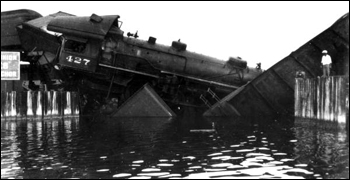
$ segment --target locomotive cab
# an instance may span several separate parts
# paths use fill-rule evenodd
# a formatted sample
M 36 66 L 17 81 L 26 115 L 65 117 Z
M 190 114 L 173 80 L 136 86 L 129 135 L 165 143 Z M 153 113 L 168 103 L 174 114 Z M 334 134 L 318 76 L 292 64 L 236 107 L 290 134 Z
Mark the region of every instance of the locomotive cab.
M 47 29 L 51 31 L 58 32 L 62 33 L 62 41 L 60 53 L 59 58 L 59 65 L 66 66 L 78 70 L 82 71 L 95 72 L 97 68 L 99 61 L 99 56 L 103 42 L 108 34 L 115 39 L 119 39 L 123 37 L 123 31 L 121 31 L 118 21 L 119 15 L 103 16 L 98 16 L 94 14 L 89 17 L 78 17 L 74 16 L 58 17 L 54 18 L 49 24 Z
M 98 64 L 98 58 L 99 52 L 102 42 L 98 40 L 80 38 L 68 36 L 64 36 L 62 42 L 62 46 L 59 58 L 59 64 L 63 66 L 67 66 L 75 69 L 87 71 L 95 72 Z

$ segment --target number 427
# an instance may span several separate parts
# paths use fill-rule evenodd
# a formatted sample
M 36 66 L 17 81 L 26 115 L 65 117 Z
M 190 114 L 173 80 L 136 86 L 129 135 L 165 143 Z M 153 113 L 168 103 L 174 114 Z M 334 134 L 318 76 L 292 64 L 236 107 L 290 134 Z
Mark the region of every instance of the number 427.
M 68 62 L 76 63 L 77 64 L 81 64 L 83 61 L 83 64 L 87 66 L 90 61 L 91 60 L 85 59 L 83 59 L 79 57 L 67 56 L 66 59 Z

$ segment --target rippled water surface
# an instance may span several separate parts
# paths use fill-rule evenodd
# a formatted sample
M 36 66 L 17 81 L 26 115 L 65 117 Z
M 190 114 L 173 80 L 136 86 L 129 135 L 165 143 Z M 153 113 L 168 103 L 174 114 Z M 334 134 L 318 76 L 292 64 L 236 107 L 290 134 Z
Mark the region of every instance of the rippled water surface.
M 120 119 L 101 117 L 82 119 L 72 118 L 44 120 L 1 120 L 1 178 L 127 178 L 134 179 L 163 178 L 167 179 L 176 178 L 236 178 L 240 179 L 265 178 L 349 178 L 349 152 L 348 133 L 344 130 L 335 130 L 309 123 L 295 123 L 287 127 L 264 125 L 244 125 L 236 122 L 245 120 L 239 119 L 193 119 L 189 118 L 179 119 L 164 119 L 160 118 L 148 119 Z

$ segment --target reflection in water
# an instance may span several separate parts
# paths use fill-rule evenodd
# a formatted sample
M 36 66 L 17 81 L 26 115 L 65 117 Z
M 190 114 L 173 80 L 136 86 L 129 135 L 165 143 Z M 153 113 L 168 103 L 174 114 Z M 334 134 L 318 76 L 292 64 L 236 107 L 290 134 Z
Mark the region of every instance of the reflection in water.
M 19 174 L 21 174 L 21 168 L 18 161 L 15 160 L 20 157 L 20 153 L 21 151 L 19 147 L 19 143 L 17 140 L 18 134 L 17 136 L 16 130 L 17 128 L 16 123 L 12 122 L 13 123 L 7 123 L 5 124 L 1 123 L 2 132 L 1 135 L 1 178 L 12 177 L 18 177 Z M 3 129 L 9 130 L 8 131 L 8 135 L 4 136 L 3 135 Z M 20 175 L 19 178 L 21 177 Z
M 249 125 L 238 123 L 244 121 L 239 119 L 199 119 L 193 118 L 173 119 L 151 118 L 137 118 L 129 119 L 101 117 L 88 117 L 83 119 L 72 118 L 43 120 L 1 121 L 1 178 L 139 178 L 249 178 L 349 178 L 349 164 L 348 135 L 343 131 L 331 131 L 304 124 L 298 124 L 288 127 L 275 126 Z M 191 132 L 192 129 L 204 129 L 213 128 L 212 124 L 215 124 L 215 131 L 209 132 Z
M 310 168 L 311 167 L 327 178 L 340 178 L 344 177 L 349 178 L 349 142 L 347 134 L 344 129 L 339 129 L 336 124 L 325 122 L 316 124 L 312 121 L 302 120 L 297 119 L 295 129 L 294 129 L 296 136 L 300 141 L 296 144 L 296 152 L 298 152 L 299 157 L 298 159 L 303 163 L 310 164 Z M 330 126 L 334 126 L 331 129 Z
M 48 121 L 36 121 L 30 120 L 1 122 L 2 131 L 1 146 L 1 159 L 2 178 L 16 177 L 17 178 L 30 178 L 31 173 L 35 172 L 33 177 L 40 178 L 46 178 L 45 173 L 37 173 L 42 172 L 47 169 L 52 169 L 63 162 L 67 154 L 69 154 L 70 146 L 64 146 L 72 140 L 71 135 L 78 130 L 78 119 L 71 119 L 65 120 L 57 119 Z

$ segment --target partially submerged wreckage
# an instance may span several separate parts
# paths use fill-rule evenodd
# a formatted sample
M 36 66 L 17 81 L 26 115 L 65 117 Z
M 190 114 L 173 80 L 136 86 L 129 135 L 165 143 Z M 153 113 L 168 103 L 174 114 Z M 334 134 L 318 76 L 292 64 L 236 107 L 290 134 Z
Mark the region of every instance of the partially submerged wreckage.
M 117 15 L 111 16 L 99 16 L 94 14 L 89 17 L 79 17 L 61 12 L 43 17 L 36 12 L 29 10 L 1 12 L 1 43 L 2 51 L 16 51 L 21 52 L 21 61 L 26 61 L 31 64 L 22 70 L 23 75 L 27 90 L 39 90 L 33 81 L 38 77 L 48 90 L 79 91 L 81 108 L 83 113 L 97 107 L 115 116 L 174 116 L 180 113 L 184 106 L 197 109 L 205 116 L 273 116 L 283 114 L 294 114 L 294 99 L 295 77 L 297 72 L 303 71 L 307 79 L 323 75 L 320 68 L 322 51 L 326 48 L 332 57 L 333 62 L 337 76 L 348 76 L 349 70 L 349 19 L 348 14 L 344 15 L 330 27 L 266 71 L 262 71 L 259 65 L 252 68 L 247 66 L 247 62 L 239 58 L 230 58 L 226 61 L 187 51 L 186 44 L 179 41 L 173 41 L 171 46 L 156 44 L 156 38 L 150 36 L 148 41 L 137 39 L 137 34 L 127 33 L 126 37 L 121 29 L 122 23 Z
M 274 65 L 259 76 L 246 85 L 235 91 L 221 100 L 204 113 L 205 116 L 232 116 L 236 115 L 243 116 L 253 116 L 257 117 L 283 115 L 283 114 L 294 115 L 295 109 L 295 97 L 296 76 L 301 71 L 304 75 L 303 79 L 307 79 L 311 81 L 315 81 L 322 76 L 322 51 L 326 49 L 332 58 L 332 71 L 331 75 L 341 78 L 342 83 L 340 93 L 336 94 L 337 89 L 332 89 L 328 92 L 324 91 L 320 93 L 327 93 L 336 96 L 339 101 L 342 101 L 342 107 L 344 110 L 347 102 L 348 109 L 348 102 L 349 83 L 348 79 L 349 75 L 349 14 L 347 13 L 328 28 Z M 323 82 L 329 82 L 330 79 L 323 79 Z M 318 96 L 314 99 L 320 98 L 325 95 Z
M 21 60 L 31 63 L 28 67 L 23 69 L 22 73 L 27 74 L 25 78 L 28 90 L 39 90 L 33 82 L 37 76 L 48 90 L 76 91 L 80 93 L 83 108 L 88 109 L 98 106 L 109 112 L 113 111 L 131 97 L 142 87 L 148 92 L 139 91 L 145 95 L 139 98 L 146 105 L 153 101 L 166 101 L 161 103 L 155 103 L 154 107 L 148 108 L 149 114 L 156 113 L 158 108 L 164 108 L 168 113 L 172 109 L 176 111 L 185 107 L 195 107 L 203 110 L 217 101 L 218 97 L 223 97 L 250 81 L 262 73 L 260 67 L 247 67 L 247 62 L 239 58 L 230 58 L 226 61 L 185 50 L 187 45 L 179 41 L 173 41 L 170 47 L 156 43 L 156 38 L 150 36 L 148 41 L 137 39 L 137 34 L 127 33 L 127 38 L 121 28 L 122 24 L 118 15 L 100 16 L 94 14 L 89 17 L 79 17 L 62 12 L 43 17 L 38 13 L 31 10 L 15 10 L 1 13 L 1 27 L 2 31 L 1 44 L 2 51 L 21 51 Z M 133 111 L 128 104 L 129 113 L 123 114 L 129 116 Z M 132 100 L 134 108 L 139 103 Z M 132 114 L 139 117 L 145 114 Z M 108 104 L 116 104 L 112 107 Z

